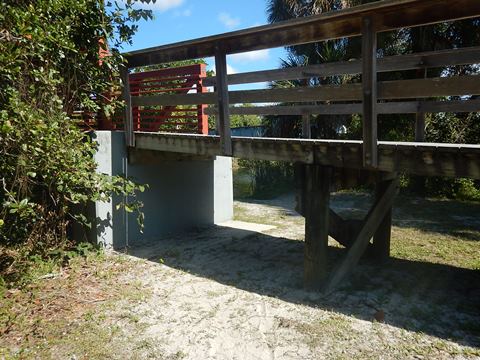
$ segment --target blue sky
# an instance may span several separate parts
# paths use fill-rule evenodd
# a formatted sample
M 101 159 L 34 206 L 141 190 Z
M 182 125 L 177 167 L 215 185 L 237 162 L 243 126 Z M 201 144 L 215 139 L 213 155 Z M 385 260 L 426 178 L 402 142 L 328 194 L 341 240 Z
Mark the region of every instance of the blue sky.
M 156 46 L 217 34 L 267 24 L 266 5 L 266 0 L 157 0 L 156 3 L 146 4 L 141 4 L 142 8 L 154 10 L 155 19 L 147 22 L 143 21 L 139 23 L 139 30 L 133 40 L 133 45 L 124 47 L 124 51 L 133 50 Z M 285 57 L 284 50 L 278 48 L 234 55 L 227 58 L 229 73 L 234 73 L 279 68 L 280 58 Z M 210 69 L 214 67 L 214 59 L 206 59 Z M 264 87 L 263 83 L 248 88 Z

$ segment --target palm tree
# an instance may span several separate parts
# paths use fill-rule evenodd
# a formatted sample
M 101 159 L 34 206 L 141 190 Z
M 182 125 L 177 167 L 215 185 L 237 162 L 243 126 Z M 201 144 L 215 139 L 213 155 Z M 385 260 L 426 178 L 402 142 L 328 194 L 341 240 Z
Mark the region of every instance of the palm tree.
M 408 53 L 440 50 L 479 45 L 480 41 L 480 19 L 474 19 L 421 27 L 379 34 L 379 56 L 388 56 Z M 358 38 L 331 41 L 287 47 L 288 57 L 282 63 L 283 67 L 301 66 L 357 58 L 361 55 L 361 44 Z M 431 114 L 427 123 L 427 140 L 437 142 L 457 142 L 480 143 L 480 113 L 471 114 Z M 320 14 L 325 12 L 334 11 L 378 0 L 267 0 L 267 13 L 269 22 L 273 23 L 290 19 Z M 379 137 L 386 140 L 413 139 L 413 120 L 411 115 L 387 115 L 379 118 Z M 480 74 L 480 65 L 468 65 L 433 69 L 429 69 L 427 74 L 423 71 L 411 71 L 379 74 L 379 81 L 394 79 L 416 78 L 425 76 L 436 77 L 446 74 L 455 75 Z M 292 118 L 268 117 L 271 135 L 290 137 L 298 136 L 300 132 L 299 120 L 294 122 Z M 318 128 L 317 137 L 332 137 L 332 129 L 338 124 L 339 118 L 322 116 L 322 121 L 311 121 Z M 310 85 L 317 86 L 328 83 L 342 83 L 346 78 L 338 77 L 330 77 L 326 79 L 319 78 L 310 80 Z M 430 180 L 426 187 L 426 193 L 446 193 L 436 181 Z M 299 81 L 271 83 L 272 87 L 300 86 L 305 84 Z M 349 126 L 349 137 L 355 137 L 355 129 Z M 347 80 L 351 82 L 359 79 L 354 77 Z M 476 186 L 480 189 L 480 182 L 476 182 Z M 347 117 L 340 120 L 349 122 Z M 357 126 L 356 131 L 360 130 L 356 121 Z
M 282 61 L 281 66 L 285 68 L 339 61 L 361 56 L 360 42 L 356 39 L 341 39 L 329 41 L 291 46 L 286 48 L 288 54 L 286 59 Z M 364 0 L 267 0 L 267 10 L 268 22 L 273 23 L 283 21 L 294 18 L 305 17 L 338 10 L 368 2 Z M 267 120 L 267 133 L 272 136 L 287 137 L 297 137 L 300 133 L 300 117 L 294 118 L 290 117 L 270 116 Z M 338 136 L 335 131 L 339 124 L 349 120 L 343 116 L 322 116 L 321 122 L 317 117 L 313 118 L 314 130 L 314 136 L 332 138 Z M 345 81 L 345 77 L 337 76 L 311 78 L 307 85 L 318 86 L 329 84 L 339 84 Z M 270 84 L 272 88 L 284 87 L 305 86 L 305 81 L 281 81 Z

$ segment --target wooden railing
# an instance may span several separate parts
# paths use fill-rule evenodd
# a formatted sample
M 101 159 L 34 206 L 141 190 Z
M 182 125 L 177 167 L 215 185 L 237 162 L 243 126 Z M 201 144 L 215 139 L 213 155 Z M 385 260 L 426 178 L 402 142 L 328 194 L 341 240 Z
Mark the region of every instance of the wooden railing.
M 230 114 L 247 114 L 304 115 L 304 121 L 308 122 L 308 114 L 363 114 L 363 165 L 368 168 L 376 168 L 378 160 L 377 114 L 448 112 L 471 112 L 480 111 L 480 100 L 471 99 L 471 95 L 480 95 L 480 76 L 475 75 L 388 81 L 377 82 L 377 73 L 480 63 L 480 47 L 468 48 L 377 58 L 377 33 L 403 28 L 476 17 L 480 17 L 480 0 L 387 0 L 343 10 L 215 36 L 137 51 L 126 54 L 129 68 L 192 58 L 215 57 L 216 76 L 205 79 L 203 85 L 215 86 L 215 92 L 205 92 L 194 94 L 165 94 L 137 97 L 133 96 L 127 85 L 123 92 L 128 105 L 126 117 L 127 143 L 134 147 L 134 123 L 133 108 L 141 106 L 215 105 L 215 109 L 207 109 L 206 114 L 216 114 L 223 155 L 232 155 L 230 124 Z M 349 37 L 362 36 L 362 59 L 346 62 L 328 63 L 310 66 L 227 75 L 226 56 L 235 53 Z M 361 74 L 362 83 L 347 83 L 340 85 L 305 86 L 286 89 L 275 89 L 228 91 L 228 85 L 281 80 L 299 80 L 323 77 L 344 74 Z M 242 103 L 296 103 L 293 106 L 230 107 Z M 460 97 L 454 101 L 447 97 Z M 441 97 L 445 100 L 431 100 Z
M 197 64 L 186 66 L 169 68 L 152 71 L 134 73 L 129 75 L 130 94 L 134 103 L 139 99 L 156 95 L 181 94 L 187 94 L 191 93 L 200 94 L 206 92 L 206 88 L 203 85 L 203 80 L 206 76 L 206 64 Z M 141 105 L 132 107 L 133 131 L 140 131 L 155 132 L 160 131 L 208 134 L 208 118 L 205 112 L 206 105 L 202 104 L 194 105 L 167 105 L 153 104 L 149 106 Z
M 78 111 L 73 115 L 81 127 L 87 130 L 97 129 L 102 130 L 124 130 L 125 126 L 134 131 L 156 132 L 161 131 L 188 133 L 208 134 L 208 117 L 205 104 L 193 105 L 163 105 L 155 103 L 156 104 L 132 106 L 129 110 L 131 114 L 131 122 L 127 124 L 124 118 L 125 113 L 118 113 L 108 118 L 101 114 Z M 206 64 L 196 64 L 184 66 L 168 68 L 152 71 L 146 71 L 136 72 L 128 75 L 128 81 L 129 95 L 128 102 L 130 105 L 133 99 L 140 99 L 159 94 L 197 94 L 204 93 L 208 90 L 203 84 L 206 74 Z M 117 97 L 119 94 L 111 94 L 107 97 Z

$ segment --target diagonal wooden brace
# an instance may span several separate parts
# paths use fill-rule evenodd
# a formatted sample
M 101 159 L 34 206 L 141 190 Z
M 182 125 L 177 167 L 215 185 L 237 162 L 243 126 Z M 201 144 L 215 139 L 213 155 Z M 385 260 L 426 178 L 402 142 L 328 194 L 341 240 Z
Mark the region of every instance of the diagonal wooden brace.
M 358 235 L 342 261 L 333 271 L 328 279 L 323 291 L 326 293 L 330 293 L 345 277 L 353 268 L 356 265 L 368 246 L 370 240 L 374 235 L 385 218 L 386 213 L 391 210 L 395 196 L 398 191 L 398 179 L 389 180 L 386 188 L 381 197 L 378 197 L 377 200 L 368 214 L 364 224 Z

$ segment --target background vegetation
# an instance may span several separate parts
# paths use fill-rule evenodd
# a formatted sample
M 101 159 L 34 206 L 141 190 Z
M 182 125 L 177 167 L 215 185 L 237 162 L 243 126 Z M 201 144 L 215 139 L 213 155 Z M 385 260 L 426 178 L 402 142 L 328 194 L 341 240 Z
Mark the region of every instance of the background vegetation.
M 432 51 L 472 46 L 480 44 L 480 19 L 452 22 L 379 34 L 378 56 L 391 56 L 415 52 Z M 345 61 L 361 57 L 361 46 L 360 37 L 287 47 L 288 56 L 283 61 L 283 67 L 291 67 L 318 64 L 326 62 Z M 463 114 L 426 114 L 426 141 L 432 142 L 480 144 L 480 113 Z M 378 0 L 267 0 L 267 19 L 272 23 L 300 17 L 309 16 L 371 2 Z M 404 189 L 421 195 L 459 198 L 480 199 L 480 183 L 467 179 L 454 179 L 432 178 L 419 180 L 405 176 Z M 311 116 L 312 138 L 341 139 L 362 139 L 362 123 L 360 115 L 346 116 L 330 116 Z M 415 115 L 381 115 L 378 120 L 379 139 L 385 141 L 414 141 L 415 137 L 414 131 Z M 428 69 L 426 73 L 422 71 L 409 71 L 379 74 L 379 81 L 451 75 L 471 75 L 480 73 L 480 67 L 476 65 Z M 301 132 L 301 117 L 267 116 L 264 120 L 268 136 L 281 137 L 299 137 Z M 283 174 L 290 177 L 293 171 L 273 170 L 271 176 L 265 176 L 265 169 L 277 167 L 274 163 L 257 162 L 250 166 L 254 179 L 253 185 L 260 191 L 273 182 L 271 178 Z M 308 85 L 316 86 L 357 82 L 361 81 L 360 75 L 354 76 L 336 76 L 312 78 Z M 281 81 L 271 84 L 272 87 L 285 87 L 306 86 L 300 81 Z M 347 131 L 338 132 L 340 125 Z M 291 182 L 291 179 L 285 178 L 284 182 Z
M 124 204 L 127 211 L 139 210 L 141 206 L 134 198 L 136 191 L 144 188 L 122 177 L 111 177 L 97 173 L 93 155 L 97 149 L 95 143 L 79 129 L 71 118 L 77 111 L 110 114 L 121 104 L 109 95 L 120 87 L 118 73 L 123 60 L 118 50 L 122 43 L 130 41 L 137 28 L 135 21 L 152 18 L 151 12 L 132 8 L 132 1 L 105 3 L 101 0 L 2 0 L 0 6 L 0 120 L 0 285 L 16 281 L 32 263 L 55 256 L 64 259 L 64 251 L 70 247 L 69 231 L 73 222 L 89 225 L 81 210 L 91 202 L 108 199 L 112 193 L 129 196 L 131 201 Z M 107 57 L 101 57 L 100 52 L 107 53 L 106 43 L 112 44 Z

